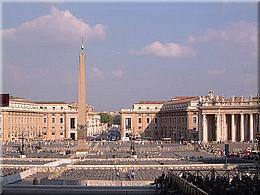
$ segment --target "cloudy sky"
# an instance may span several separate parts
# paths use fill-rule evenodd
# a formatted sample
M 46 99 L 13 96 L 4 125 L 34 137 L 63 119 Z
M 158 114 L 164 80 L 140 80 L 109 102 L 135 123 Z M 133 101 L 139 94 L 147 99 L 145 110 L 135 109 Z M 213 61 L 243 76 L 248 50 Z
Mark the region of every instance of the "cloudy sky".
M 87 95 L 88 103 L 96 107 L 97 111 L 110 110 L 118 110 L 124 107 L 129 107 L 135 102 L 141 100 L 167 100 L 174 96 L 183 95 L 206 95 L 208 90 L 213 89 L 217 94 L 226 96 L 239 95 L 247 96 L 257 93 L 257 3 L 3 3 L 2 8 L 2 62 L 3 92 L 28 98 L 33 100 L 72 101 L 77 101 L 78 65 L 81 37 L 86 40 L 87 68 Z

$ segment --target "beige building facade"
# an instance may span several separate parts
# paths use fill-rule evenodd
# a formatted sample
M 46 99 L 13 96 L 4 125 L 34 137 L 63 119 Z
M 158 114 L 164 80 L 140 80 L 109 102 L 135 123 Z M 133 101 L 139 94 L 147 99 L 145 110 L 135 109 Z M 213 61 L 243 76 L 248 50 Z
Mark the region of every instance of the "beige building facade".
M 256 138 L 256 134 L 260 132 L 260 100 L 259 96 L 251 97 L 247 99 L 242 97 L 234 97 L 226 98 L 222 96 L 215 95 L 213 91 L 209 91 L 208 96 L 201 96 L 199 102 L 198 106 L 199 112 L 199 139 L 204 142 L 208 142 L 212 141 L 223 142 L 229 141 L 236 142 L 252 141 Z
M 135 103 L 132 107 L 131 109 L 121 109 L 120 113 L 121 117 L 121 126 L 120 130 L 121 132 L 121 136 L 123 139 L 131 136 L 136 137 L 157 137 L 158 135 L 158 121 L 156 116 L 157 114 L 160 110 L 163 105 L 164 101 L 140 101 L 142 102 Z
M 9 107 L 0 107 L 0 135 L 2 141 L 15 140 L 22 139 L 23 136 L 25 139 L 34 140 L 54 140 L 73 139 L 77 139 L 77 125 L 78 109 L 76 103 L 54 102 L 35 102 L 22 98 L 14 97 L 10 97 Z M 94 108 L 90 106 L 86 106 L 86 118 L 88 131 L 87 132 L 87 136 L 91 136 L 102 132 L 107 130 L 107 125 L 101 123 L 100 116 L 95 112 Z
M 131 135 L 135 137 L 149 137 L 155 139 L 160 139 L 165 138 L 177 141 L 184 140 L 198 140 L 206 143 L 214 141 L 219 142 L 226 142 L 230 141 L 235 142 L 252 141 L 256 138 L 256 134 L 260 132 L 260 101 L 259 96 L 246 99 L 242 97 L 235 97 L 227 98 L 215 95 L 213 91 L 210 91 L 207 96 L 177 96 L 168 101 L 152 102 L 145 101 L 134 104 L 131 109 L 121 109 L 121 136 L 123 139 Z
M 123 139 L 131 135 L 135 137 L 145 137 L 155 139 L 160 139 L 165 138 L 173 140 L 183 140 L 198 139 L 198 111 L 196 108 L 198 101 L 199 97 L 176 97 L 171 100 L 167 101 L 144 101 L 137 103 L 133 105 L 132 109 L 121 109 L 120 113 L 121 115 L 121 136 Z
M 177 141 L 182 140 L 198 140 L 198 113 L 197 106 L 199 97 L 195 96 L 181 96 L 173 98 L 169 101 L 164 104 L 158 114 L 159 122 L 160 134 L 161 132 L 160 138 L 170 138 Z

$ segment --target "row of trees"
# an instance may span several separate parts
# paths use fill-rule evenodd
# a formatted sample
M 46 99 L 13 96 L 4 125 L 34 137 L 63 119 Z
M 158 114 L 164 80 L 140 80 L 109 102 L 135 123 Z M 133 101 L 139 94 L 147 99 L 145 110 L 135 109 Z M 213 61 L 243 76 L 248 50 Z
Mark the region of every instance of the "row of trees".
M 111 124 L 116 125 L 120 125 L 121 118 L 120 115 L 116 115 L 114 116 L 110 114 L 106 113 L 100 113 L 101 121 L 103 123 L 108 123 L 108 127 L 109 126 L 113 125 Z

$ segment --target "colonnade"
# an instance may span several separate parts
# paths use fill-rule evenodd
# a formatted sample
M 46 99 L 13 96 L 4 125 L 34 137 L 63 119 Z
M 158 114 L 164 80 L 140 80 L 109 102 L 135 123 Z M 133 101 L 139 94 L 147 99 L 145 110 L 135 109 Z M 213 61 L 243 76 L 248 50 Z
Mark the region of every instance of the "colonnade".
M 237 113 L 223 114 L 219 113 L 215 114 L 208 114 L 202 113 L 200 116 L 200 121 L 199 136 L 200 140 L 204 142 L 215 141 L 231 141 L 236 142 L 251 141 L 255 139 L 256 133 L 260 133 L 260 116 L 259 112 L 257 113 Z

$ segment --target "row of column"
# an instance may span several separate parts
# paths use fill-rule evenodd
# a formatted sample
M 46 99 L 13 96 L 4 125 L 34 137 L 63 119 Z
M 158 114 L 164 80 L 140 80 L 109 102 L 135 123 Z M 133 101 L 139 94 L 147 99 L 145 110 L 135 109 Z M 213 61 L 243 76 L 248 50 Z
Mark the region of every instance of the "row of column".
M 257 113 L 244 114 L 239 114 L 204 114 L 200 115 L 199 139 L 204 142 L 213 141 L 249 141 L 255 139 L 255 133 L 258 132 L 260 133 L 260 115 Z M 247 118 L 247 120 L 244 119 Z

